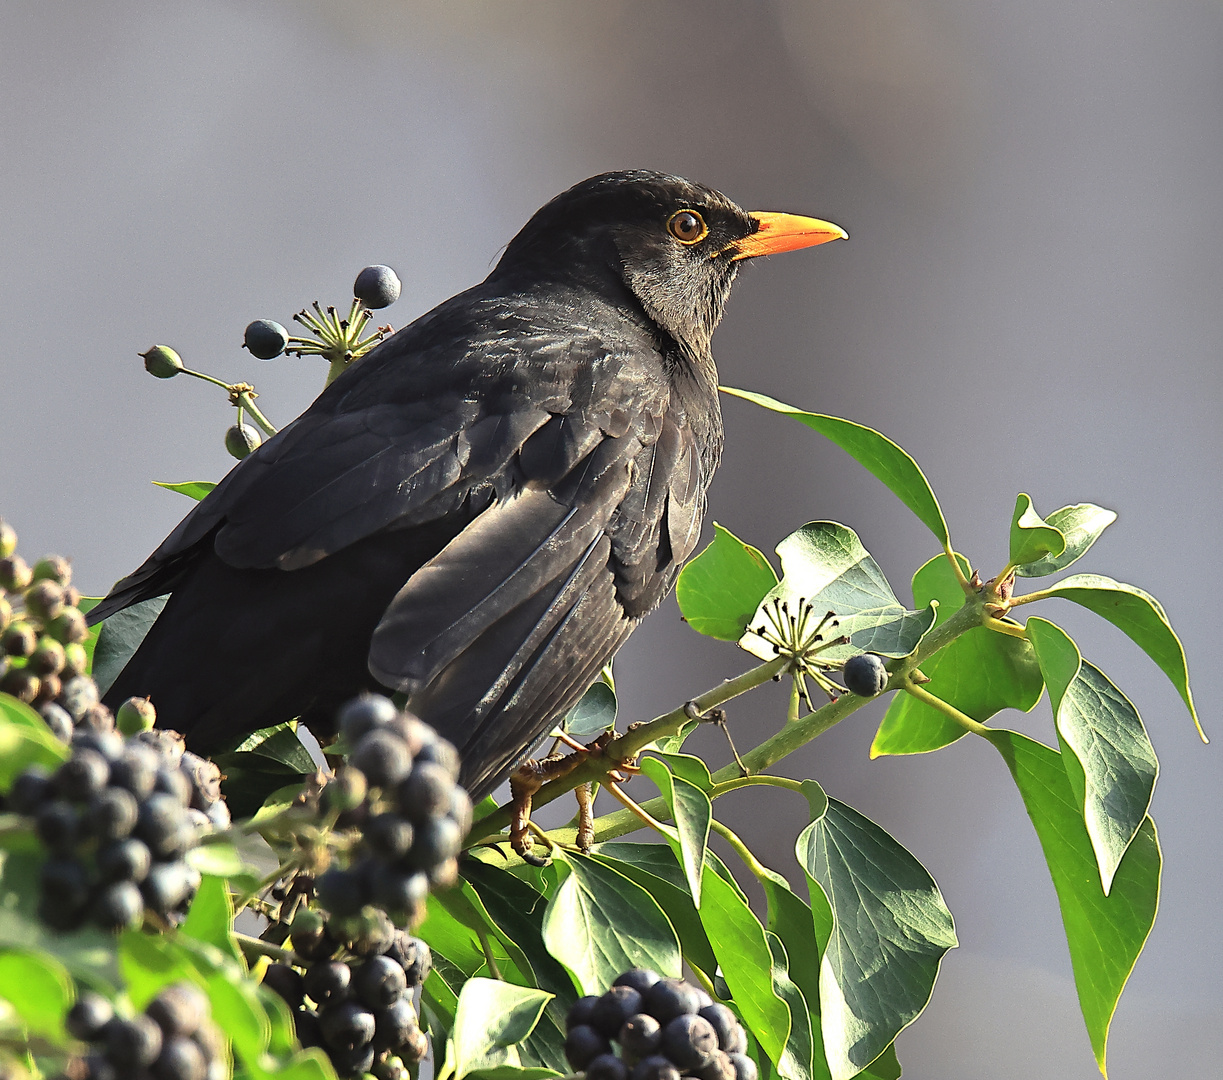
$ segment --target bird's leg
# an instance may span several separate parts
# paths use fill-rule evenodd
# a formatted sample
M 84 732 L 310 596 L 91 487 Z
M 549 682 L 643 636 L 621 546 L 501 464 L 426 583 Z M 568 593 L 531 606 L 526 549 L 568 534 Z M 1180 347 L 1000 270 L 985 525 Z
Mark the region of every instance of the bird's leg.
M 578 812 L 576 836 L 576 845 L 582 853 L 588 853 L 594 842 L 595 837 L 593 807 L 593 792 L 591 783 L 584 783 L 573 790 L 578 804 Z
M 542 759 L 524 762 L 510 777 L 513 814 L 510 830 L 511 847 L 524 861 L 537 866 L 546 865 L 546 860 L 531 854 L 533 843 L 530 832 L 530 815 L 533 795 L 545 782 L 567 775 L 583 760 L 578 754 L 564 756 L 556 754 Z

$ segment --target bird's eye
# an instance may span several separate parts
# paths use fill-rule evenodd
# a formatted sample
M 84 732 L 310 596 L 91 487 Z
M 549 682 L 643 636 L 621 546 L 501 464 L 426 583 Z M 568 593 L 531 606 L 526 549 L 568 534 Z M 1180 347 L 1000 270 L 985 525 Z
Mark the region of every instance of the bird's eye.
M 687 245 L 694 244 L 703 239 L 708 233 L 708 228 L 701 215 L 694 211 L 685 209 L 676 212 L 669 219 L 667 225 L 668 230 L 674 238 Z

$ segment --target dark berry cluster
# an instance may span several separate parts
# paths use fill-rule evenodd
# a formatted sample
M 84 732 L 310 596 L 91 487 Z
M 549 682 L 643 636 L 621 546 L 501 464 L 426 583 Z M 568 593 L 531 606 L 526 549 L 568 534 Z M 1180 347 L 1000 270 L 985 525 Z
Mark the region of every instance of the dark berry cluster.
M 421 919 L 430 887 L 452 885 L 458 874 L 457 856 L 471 823 L 471 802 L 458 782 L 459 760 L 456 749 L 418 719 L 397 709 L 388 698 L 364 694 L 341 708 L 339 728 L 350 750 L 348 763 L 322 791 L 322 807 L 337 814 L 336 829 L 358 829 L 361 835 L 348 868 L 332 866 L 316 880 L 316 894 L 319 905 L 338 918 L 355 916 L 370 903 L 411 926 Z
M 230 825 L 229 810 L 220 792 L 221 773 L 213 763 L 185 750 L 179 734 L 163 730 L 142 731 L 127 739 L 115 731 L 80 729 L 71 734 L 71 756 L 53 772 L 33 765 L 16 777 L 4 803 L 7 810 L 32 818 L 35 832 L 49 853 L 41 869 L 40 918 L 53 929 L 68 931 L 88 922 L 111 931 L 141 924 L 146 910 L 172 922 L 184 911 L 199 884 L 199 874 L 184 859 L 204 832 Z
M 16 551 L 17 538 L 10 526 L 0 520 L 0 690 L 46 713 L 48 705 L 56 704 L 49 726 L 65 741 L 73 722 L 90 724 L 95 718 L 85 715 L 97 701 L 96 687 L 91 696 L 85 686 L 88 658 L 83 644 L 89 635 L 84 616 L 78 608 L 80 594 L 71 584 L 71 565 L 60 556 L 46 556 L 31 567 Z
M 379 927 L 345 946 L 316 913 L 303 909 L 293 921 L 291 942 L 296 955 L 307 963 L 303 971 L 281 962 L 268 967 L 262 982 L 282 997 L 293 1011 L 297 1035 L 302 1045 L 322 1047 L 341 1077 L 359 1076 L 371 1071 L 381 1080 L 408 1076 L 407 1064 L 419 1062 L 428 1051 L 428 1039 L 420 1027 L 411 992 L 425 980 L 433 963 L 428 945 L 389 924 L 383 915 Z
M 129 1019 L 118 1017 L 108 1000 L 92 992 L 82 992 L 66 1016 L 65 1025 L 70 1035 L 91 1045 L 88 1053 L 66 1073 L 76 1080 L 124 1080 L 141 1076 L 162 1080 L 222 1080 L 230 1074 L 224 1052 L 224 1040 L 210 1018 L 209 1002 L 203 992 L 192 983 L 178 983 L 165 988 L 150 1002 L 145 1011 Z
M 734 1013 L 725 1005 L 714 1002 L 706 992 L 680 979 L 661 978 L 651 970 L 633 969 L 619 976 L 605 995 L 582 997 L 567 1013 L 565 1053 L 573 1069 L 585 1072 L 588 1080 L 677 1080 L 684 1075 L 706 1080 L 757 1080 L 758 1072 L 755 1062 L 747 1054 L 747 1035 Z

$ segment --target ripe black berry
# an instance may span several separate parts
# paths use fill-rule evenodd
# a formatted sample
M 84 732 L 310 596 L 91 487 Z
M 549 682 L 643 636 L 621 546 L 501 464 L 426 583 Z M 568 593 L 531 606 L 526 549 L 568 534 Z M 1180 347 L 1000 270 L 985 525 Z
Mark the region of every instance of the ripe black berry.
M 289 334 L 281 324 L 271 320 L 255 320 L 247 326 L 244 333 L 244 346 L 258 359 L 269 360 L 281 354 L 288 343 Z
M 190 1038 L 176 1037 L 167 1040 L 163 1045 L 161 1052 L 151 1068 L 151 1072 L 155 1080 L 205 1080 L 208 1074 L 209 1064 L 204 1052 L 198 1043 Z
M 372 1067 L 375 1054 L 372 1045 L 368 1044 L 350 1048 L 328 1048 L 328 1054 L 333 1066 L 340 1077 L 351 1078 L 364 1077 Z
M 161 991 L 146 1008 L 147 1015 L 154 1020 L 168 1037 L 187 1037 L 196 1033 L 209 1015 L 209 1003 L 203 991 L 191 983 L 176 983 Z
M 48 728 L 56 738 L 63 742 L 67 742 L 71 740 L 73 733 L 73 725 L 71 716 L 62 708 L 53 702 L 46 702 L 39 707 L 39 712 Z
M 387 725 L 398 716 L 398 711 L 390 700 L 386 696 L 364 693 L 347 702 L 340 710 L 338 716 L 338 724 L 341 732 L 352 748 L 369 731 L 376 727 Z
M 278 963 L 268 966 L 263 977 L 262 984 L 277 993 L 293 1010 L 301 1006 L 304 993 L 304 984 L 302 975 L 290 966 Z
M 404 855 L 411 848 L 414 838 L 414 832 L 412 824 L 395 812 L 385 812 L 375 816 L 369 820 L 364 830 L 365 840 L 376 853 L 387 860 L 394 860 Z
M 717 1034 L 709 1021 L 697 1015 L 684 1014 L 673 1019 L 662 1028 L 661 1050 L 680 1070 L 686 1072 L 698 1069 L 707 1064 L 718 1047 Z
M 142 895 L 136 884 L 131 881 L 119 881 L 105 887 L 92 901 L 91 912 L 94 923 L 104 930 L 116 931 L 132 927 L 138 926 L 143 918 L 145 905 Z
M 592 1025 L 607 1038 L 616 1038 L 628 1018 L 643 1011 L 643 999 L 641 994 L 631 986 L 615 985 L 600 997 L 593 1010 Z
M 106 842 L 124 839 L 130 834 L 138 819 L 138 805 L 134 796 L 124 788 L 110 787 L 93 798 L 86 809 L 86 820 L 91 833 L 100 841 Z
M 711 1024 L 717 1036 L 719 1048 L 728 1053 L 741 1053 L 746 1051 L 746 1034 L 736 1015 L 726 1006 L 720 1003 L 714 1003 L 701 1009 L 699 1015 Z
M 661 1040 L 661 1026 L 655 1018 L 646 1013 L 638 1013 L 628 1017 L 621 1028 L 617 1039 L 626 1058 L 635 1061 L 658 1052 Z
M 417 828 L 415 838 L 407 860 L 409 864 L 421 870 L 427 870 L 457 856 L 462 847 L 463 834 L 458 824 L 450 817 L 438 817 Z
M 592 1026 L 580 1025 L 571 1029 L 567 1034 L 564 1046 L 566 1058 L 575 1071 L 583 1071 L 591 1061 L 600 1056 L 611 1052 L 611 1047 L 606 1037 Z
M 81 993 L 77 1000 L 65 1017 L 65 1028 L 74 1038 L 88 1042 L 95 1041 L 101 1034 L 103 1029 L 113 1016 L 113 1008 L 108 1000 L 93 992 L 86 991 Z
M 153 794 L 161 761 L 155 751 L 148 747 L 137 744 L 127 746 L 120 758 L 112 764 L 110 781 L 112 786 L 123 788 L 131 792 L 139 802 Z
M 79 813 L 75 807 L 60 798 L 41 803 L 35 815 L 35 830 L 39 838 L 50 851 L 64 853 L 71 851 L 82 837 L 83 830 Z
M 359 740 L 350 757 L 351 764 L 363 772 L 371 786 L 385 788 L 398 782 L 407 775 L 412 765 L 410 753 L 405 742 L 389 731 L 376 729 L 368 732 Z
M 323 1010 L 319 1016 L 320 1027 L 325 1045 L 334 1050 L 350 1050 L 370 1045 L 376 1028 L 374 1014 L 356 1001 L 347 1000 Z
M 104 882 L 130 881 L 139 884 L 144 881 L 150 870 L 152 862 L 151 854 L 146 844 L 137 839 L 131 837 L 100 846 L 96 856 L 96 861 L 99 873 Z
M 194 893 L 199 881 L 198 875 L 182 862 L 159 862 L 152 866 L 141 887 L 147 906 L 164 914 L 175 910 Z
M 644 1010 L 650 1013 L 664 1025 L 677 1016 L 698 1013 L 700 1006 L 700 1001 L 695 988 L 681 979 L 668 978 L 660 980 L 648 989 L 644 997 Z
M 634 1066 L 630 1075 L 632 1080 L 679 1080 L 680 1072 L 676 1067 L 667 1057 L 660 1055 L 650 1055 L 640 1061 Z
M 629 1072 L 627 1065 L 617 1056 L 609 1053 L 600 1055 L 589 1062 L 585 1070 L 587 1080 L 628 1080 Z
M 578 1026 L 591 1024 L 594 1006 L 598 1003 L 599 997 L 595 995 L 587 995 L 580 998 L 571 1006 L 566 1015 L 566 1031 Z
M 878 655 L 871 653 L 863 653 L 846 660 L 842 673 L 843 679 L 848 690 L 858 696 L 873 697 L 882 692 L 887 685 L 888 673 L 883 661 Z
M 147 1015 L 141 1014 L 128 1020 L 115 1019 L 106 1027 L 106 1055 L 119 1071 L 129 1070 L 133 1073 L 152 1064 L 157 1058 L 162 1048 L 163 1036 L 161 1028 Z
M 421 939 L 413 937 L 400 930 L 392 948 L 386 953 L 404 968 L 407 988 L 413 988 L 423 983 L 432 969 L 433 960 L 429 945 Z
M 398 787 L 396 794 L 398 804 L 404 815 L 417 824 L 426 824 L 430 819 L 446 812 L 450 806 L 454 781 L 443 767 L 433 762 L 418 761 Z
M 342 917 L 357 914 L 368 900 L 366 884 L 363 876 L 352 871 L 332 866 L 316 880 L 316 894 L 320 905 L 333 915 Z
M 418 1028 L 418 1018 L 410 998 L 405 995 L 388 1006 L 375 1011 L 376 1026 L 373 1044 L 376 1051 L 395 1050 L 403 1046 Z
M 9 792 L 7 806 L 10 811 L 19 814 L 30 815 L 35 813 L 44 800 L 53 797 L 54 789 L 46 772 L 42 767 L 36 765 L 28 768 L 16 777 Z
M 140 805 L 134 834 L 146 843 L 155 859 L 172 859 L 183 853 L 194 838 L 193 831 L 181 801 L 174 796 L 164 792 L 156 791 Z
M 720 1049 L 715 1051 L 708 1062 L 700 1068 L 694 1071 L 694 1075 L 700 1080 L 736 1080 L 736 1071 L 728 1053 Z
M 660 979 L 658 973 L 650 969 L 634 968 L 619 975 L 613 982 L 613 986 L 630 986 L 643 995 Z
M 350 986 L 352 972 L 348 965 L 339 960 L 327 960 L 313 963 L 307 970 L 303 978 L 303 990 L 317 1005 L 321 1006 L 334 1000 L 339 1001 L 347 992 Z
M 354 283 L 354 297 L 371 309 L 383 308 L 395 302 L 401 294 L 401 281 L 390 267 L 383 265 L 370 265 L 361 270 Z
M 731 1053 L 729 1057 L 735 1071 L 735 1080 L 758 1080 L 758 1069 L 756 1063 L 744 1053 Z
M 407 989 L 406 975 L 402 966 L 389 957 L 376 955 L 357 968 L 353 976 L 352 987 L 359 1000 L 372 1010 L 384 1009 L 398 1001 Z

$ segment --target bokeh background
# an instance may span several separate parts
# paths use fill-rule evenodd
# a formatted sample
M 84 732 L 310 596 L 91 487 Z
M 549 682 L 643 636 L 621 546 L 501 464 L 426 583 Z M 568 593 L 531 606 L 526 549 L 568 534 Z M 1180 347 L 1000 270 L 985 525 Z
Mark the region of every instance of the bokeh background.
M 217 479 L 229 466 L 221 437 L 232 416 L 219 391 L 186 379 L 161 384 L 144 374 L 136 350 L 166 341 L 194 367 L 256 382 L 266 414 L 283 424 L 318 392 L 323 367 L 301 359 L 259 364 L 237 347 L 249 319 L 288 317 L 311 299 L 341 303 L 361 265 L 389 262 L 404 279 L 404 298 L 386 314 L 398 326 L 487 274 L 500 249 L 537 206 L 568 185 L 605 169 L 649 166 L 716 185 L 749 208 L 813 213 L 845 225 L 853 241 L 772 259 L 743 273 L 715 344 L 724 381 L 880 427 L 918 458 L 940 496 L 958 546 L 988 575 L 1002 564 L 1015 492 L 1028 491 L 1041 511 L 1089 499 L 1121 514 L 1084 565 L 1156 593 L 1184 639 L 1205 725 L 1223 735 L 1217 627 L 1221 462 L 1223 5 L 1216 0 L 795 0 L 659 2 L 192 0 L 47 3 L 7 0 L 0 7 L 0 507 L 31 557 L 53 549 L 73 556 L 82 589 L 98 593 L 140 561 L 188 508 L 149 480 Z M 891 829 L 934 872 L 956 917 L 962 946 L 947 957 L 930 1009 L 897 1044 L 907 1078 L 1094 1077 L 1052 889 L 1020 802 L 996 753 L 967 739 L 933 756 L 869 761 L 876 709 L 863 711 L 786 763 Z M 1050 611 L 1140 707 L 1164 764 L 1153 806 L 1167 859 L 1160 916 L 1113 1023 L 1111 1077 L 1216 1076 L 1223 1051 L 1221 751 L 1201 746 L 1171 686 L 1122 634 L 1064 603 Z M 766 550 L 808 518 L 833 518 L 853 525 L 906 599 L 908 575 L 935 551 L 930 535 L 873 478 L 804 427 L 727 400 L 727 454 L 711 493 L 711 516 Z M 648 621 L 617 661 L 625 718 L 649 718 L 745 666 L 740 653 L 688 631 L 672 602 Z M 793 875 L 792 840 L 804 821 L 796 799 L 755 793 L 726 799 L 719 812 L 776 867 Z M 734 703 L 735 732 L 749 746 L 782 721 L 782 700 L 765 692 Z M 1005 721 L 1050 739 L 1047 707 Z M 700 744 L 722 762 L 727 750 L 716 739 Z

